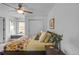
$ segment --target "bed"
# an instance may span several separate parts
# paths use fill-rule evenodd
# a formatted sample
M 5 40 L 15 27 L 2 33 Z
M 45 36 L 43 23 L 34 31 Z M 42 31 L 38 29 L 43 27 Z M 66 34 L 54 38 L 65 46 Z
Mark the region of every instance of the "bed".
M 26 36 L 24 36 L 20 38 L 7 43 L 4 47 L 4 52 L 2 53 L 6 54 L 10 55 L 8 54 L 13 55 L 20 55 L 18 54 L 23 55 L 43 55 L 47 52 L 44 51 L 46 51 L 45 46 L 48 45 L 55 45 L 52 43 L 46 42 L 50 39 L 51 35 L 49 33 L 45 32 L 44 32 L 37 38 L 36 38 L 39 34 L 33 37 L 34 38 L 29 38 Z M 39 39 L 39 40 L 36 39 L 40 38 Z

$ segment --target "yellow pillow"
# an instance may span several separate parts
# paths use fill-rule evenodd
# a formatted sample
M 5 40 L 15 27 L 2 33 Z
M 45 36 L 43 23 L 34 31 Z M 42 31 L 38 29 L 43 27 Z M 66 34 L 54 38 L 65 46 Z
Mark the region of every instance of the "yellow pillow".
M 43 42 L 47 43 L 49 40 L 51 36 L 50 32 L 49 34 L 48 32 L 47 35 Z
M 42 32 L 40 38 L 39 37 L 39 42 L 43 42 L 47 35 L 47 33 L 46 32 Z

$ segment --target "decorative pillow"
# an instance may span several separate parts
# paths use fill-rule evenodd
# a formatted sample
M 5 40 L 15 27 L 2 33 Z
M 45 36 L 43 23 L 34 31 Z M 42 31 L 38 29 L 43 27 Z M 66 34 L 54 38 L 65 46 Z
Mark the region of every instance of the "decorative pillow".
M 47 43 L 50 39 L 51 38 L 51 34 L 49 33 L 47 33 L 47 35 L 43 42 Z
M 43 42 L 47 35 L 47 33 L 46 32 L 42 32 L 42 33 L 39 39 L 39 42 Z
M 38 32 L 40 33 L 36 33 L 38 34 L 34 36 L 33 39 L 35 40 L 39 40 L 40 36 L 41 36 L 41 32 Z

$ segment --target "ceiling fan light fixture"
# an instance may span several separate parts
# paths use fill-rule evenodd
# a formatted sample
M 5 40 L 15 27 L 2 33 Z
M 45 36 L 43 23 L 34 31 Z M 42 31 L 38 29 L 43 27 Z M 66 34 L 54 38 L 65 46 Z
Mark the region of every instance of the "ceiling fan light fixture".
M 18 13 L 23 14 L 24 12 L 25 11 L 18 9 L 20 10 L 17 10 Z
M 17 13 L 23 14 L 26 13 L 31 13 L 32 15 L 32 12 L 24 7 L 23 7 L 21 3 L 19 3 L 17 8 L 16 8 L 5 3 L 2 3 L 2 4 L 15 9 Z

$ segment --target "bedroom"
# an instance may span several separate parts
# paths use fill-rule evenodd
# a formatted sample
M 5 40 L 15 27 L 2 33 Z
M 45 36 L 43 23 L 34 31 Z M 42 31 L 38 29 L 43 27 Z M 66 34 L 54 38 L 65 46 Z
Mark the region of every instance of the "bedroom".
M 70 3 L 72 4 L 65 3 L 67 4 L 55 3 L 35 3 L 37 4 L 33 3 L 29 3 L 21 4 L 25 7 L 31 10 L 34 13 L 30 14 L 28 13 L 20 14 L 15 11 L 14 10 L 14 9 L 10 7 L 11 6 L 13 7 L 17 7 L 18 5 L 18 3 L 12 4 L 5 3 L 8 4 L 6 5 L 2 4 L 0 4 L 0 14 L 1 18 L 0 19 L 2 20 L 1 22 L 0 24 L 3 24 L 4 23 L 4 25 L 2 25 L 0 27 L 2 28 L 2 26 L 3 26 L 4 30 L 3 32 L 3 29 L 1 29 L 1 34 L 2 33 L 0 36 L 1 38 L 0 39 L 1 45 L 0 43 L 1 47 L 0 49 L 2 48 L 2 44 L 3 45 L 9 41 L 13 41 L 14 39 L 13 40 L 9 38 L 13 37 L 11 38 L 17 38 L 21 36 L 24 36 L 20 38 L 24 38 L 24 37 L 26 38 L 28 36 L 30 38 L 34 37 L 38 32 L 45 32 L 49 31 L 53 32 L 52 31 L 57 33 L 58 34 L 63 35 L 63 39 L 61 43 L 61 50 L 66 54 L 79 54 L 78 51 L 79 53 L 78 46 L 79 48 L 78 43 L 78 22 L 79 24 L 78 18 L 79 18 L 78 16 L 79 4 L 75 3 L 77 4 Z M 50 29 L 49 26 L 49 20 L 51 19 L 54 18 L 55 20 L 55 25 L 54 23 L 55 28 L 54 29 Z M 22 25 L 22 29 L 24 30 L 20 31 L 20 27 L 21 27 L 20 23 L 22 24 L 26 24 L 23 26 Z M 34 41 L 33 43 L 39 44 L 39 46 L 41 45 L 43 44 L 42 43 L 38 43 L 38 42 Z M 50 44 L 45 43 L 45 44 L 42 45 L 51 45 L 52 45 L 50 42 Z M 11 20 L 13 23 L 13 28 L 12 25 L 10 23 Z M 36 45 L 30 47 L 33 47 L 31 48 L 30 48 L 31 50 L 34 46 Z M 3 20 L 4 18 L 6 20 L 4 21 Z M 11 31 L 9 30 L 14 29 Z M 7 6 L 7 5 L 11 5 L 9 6 Z M 2 23 L 2 22 L 2 21 L 4 22 Z

